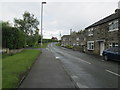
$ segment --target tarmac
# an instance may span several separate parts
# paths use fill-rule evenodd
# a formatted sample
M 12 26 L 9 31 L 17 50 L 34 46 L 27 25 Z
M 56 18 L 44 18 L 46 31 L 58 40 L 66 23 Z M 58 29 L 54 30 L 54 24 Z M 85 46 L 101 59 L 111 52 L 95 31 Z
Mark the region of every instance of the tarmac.
M 46 49 L 42 49 L 42 54 L 41 54 L 33 65 L 30 71 L 26 77 L 23 81 L 19 88 L 75 88 L 75 86 L 73 82 L 70 77 L 65 70 L 61 62 L 57 59 L 56 58 L 53 54 L 53 53 L 49 51 Z

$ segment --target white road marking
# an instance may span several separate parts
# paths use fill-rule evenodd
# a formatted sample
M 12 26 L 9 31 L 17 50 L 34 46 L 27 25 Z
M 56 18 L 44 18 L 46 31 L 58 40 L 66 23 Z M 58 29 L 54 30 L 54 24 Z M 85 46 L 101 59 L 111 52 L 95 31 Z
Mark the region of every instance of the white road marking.
M 79 60 L 80 61 L 84 62 L 88 64 L 92 64 L 90 62 L 86 61 L 74 56 L 71 57 L 73 57 Z M 58 51 L 57 49 L 53 47 L 54 50 Z M 59 53 L 63 54 L 63 52 L 59 51 L 60 52 Z M 64 53 L 66 54 L 71 56 L 70 54 Z
M 78 82 L 76 83 L 79 88 L 88 88 L 88 86 L 84 85 L 82 85 L 82 84 Z
M 90 62 L 83 60 L 79 58 L 75 57 L 77 59 L 88 64 L 92 64 Z
M 79 59 L 82 61 L 86 63 L 91 64 L 90 62 L 83 60 Z
M 78 77 L 74 75 L 70 77 L 74 79 L 76 78 L 77 80 Z
M 59 57 L 56 57 L 56 59 L 59 59 Z
M 117 76 L 120 76 L 120 75 L 116 73 L 106 69 L 104 70 L 106 71 Z

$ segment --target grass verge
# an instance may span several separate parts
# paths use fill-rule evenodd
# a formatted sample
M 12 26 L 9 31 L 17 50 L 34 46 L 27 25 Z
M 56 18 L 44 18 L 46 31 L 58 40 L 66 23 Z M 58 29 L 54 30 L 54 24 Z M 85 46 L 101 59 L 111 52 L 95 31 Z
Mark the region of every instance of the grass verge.
M 3 58 L 2 63 L 2 75 L 3 73 L 2 82 L 3 80 L 2 84 L 2 88 L 15 88 L 17 87 L 20 80 L 23 74 L 29 69 L 40 54 L 41 52 L 38 50 L 23 50 L 23 51 L 12 56 L 9 56 L 5 58 Z
M 43 44 L 42 47 L 42 48 L 46 48 L 49 43 L 41 43 Z M 35 46 L 33 47 L 35 48 L 41 48 L 40 44 Z
M 58 43 L 54 45 L 58 46 L 62 46 L 61 45 L 60 43 Z

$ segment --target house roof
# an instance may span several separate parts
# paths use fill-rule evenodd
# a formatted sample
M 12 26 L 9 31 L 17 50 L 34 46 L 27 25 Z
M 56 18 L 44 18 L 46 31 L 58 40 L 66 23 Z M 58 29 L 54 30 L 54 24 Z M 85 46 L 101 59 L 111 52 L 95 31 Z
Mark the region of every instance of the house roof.
M 114 14 L 112 14 L 106 17 L 95 23 L 85 28 L 86 29 L 96 26 L 100 25 L 107 22 L 120 18 L 120 9 L 116 9 Z
M 72 35 L 63 35 L 62 38 L 65 37 L 70 37 Z

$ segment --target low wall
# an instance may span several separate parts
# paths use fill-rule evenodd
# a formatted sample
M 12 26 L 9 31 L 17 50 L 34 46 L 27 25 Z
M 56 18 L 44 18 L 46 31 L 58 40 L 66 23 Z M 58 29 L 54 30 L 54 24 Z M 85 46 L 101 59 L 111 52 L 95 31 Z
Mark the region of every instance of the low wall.
M 3 51 L 1 52 L 9 54 L 14 54 L 22 51 L 24 49 L 13 49 L 5 48 L 1 50 Z

